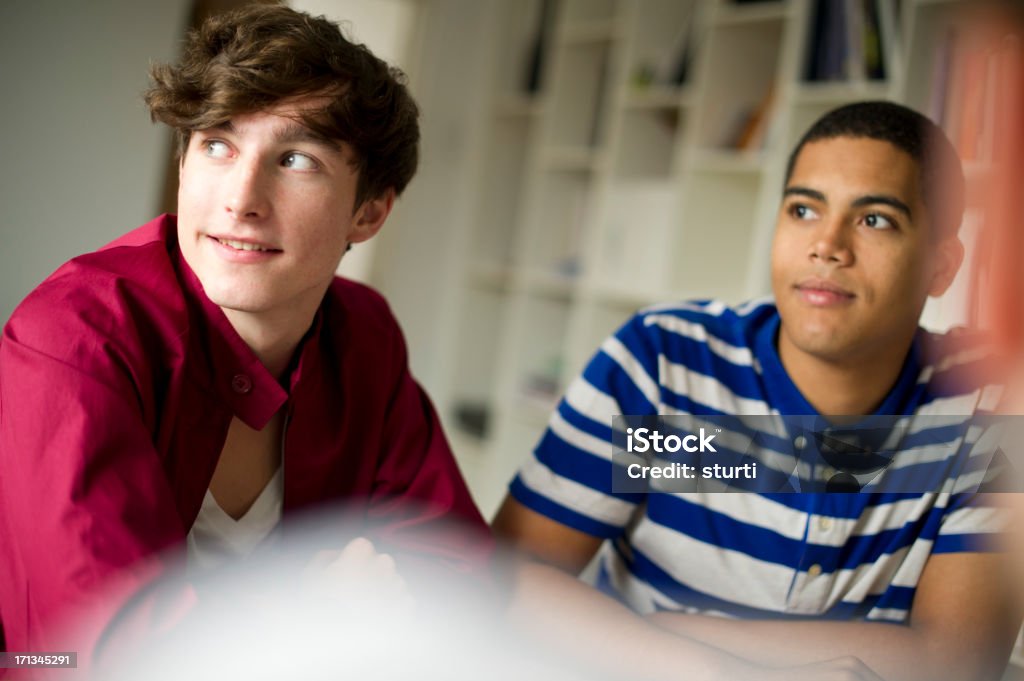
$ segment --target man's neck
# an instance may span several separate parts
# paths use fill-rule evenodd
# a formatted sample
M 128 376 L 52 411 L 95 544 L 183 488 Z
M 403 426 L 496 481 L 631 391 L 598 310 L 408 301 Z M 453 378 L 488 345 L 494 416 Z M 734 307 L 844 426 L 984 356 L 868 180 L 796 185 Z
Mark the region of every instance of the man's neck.
M 284 378 L 297 347 L 311 325 L 316 312 L 315 308 L 307 311 L 294 309 L 277 312 L 254 313 L 222 308 L 229 322 L 242 339 L 250 347 L 270 373 L 281 382 Z
M 821 414 L 827 416 L 859 415 L 872 414 L 883 402 L 897 381 L 907 353 L 882 352 L 869 357 L 853 357 L 836 360 L 819 357 L 801 350 L 788 341 L 784 333 L 779 333 L 778 348 L 780 359 L 789 377 L 807 401 Z

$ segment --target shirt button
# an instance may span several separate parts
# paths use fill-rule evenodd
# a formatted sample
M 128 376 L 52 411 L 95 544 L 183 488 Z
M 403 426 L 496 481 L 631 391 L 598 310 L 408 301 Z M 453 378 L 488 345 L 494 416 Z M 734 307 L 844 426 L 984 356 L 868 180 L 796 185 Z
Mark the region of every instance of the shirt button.
M 822 531 L 827 532 L 831 530 L 833 526 L 833 522 L 832 518 L 828 517 L 820 517 L 818 521 L 819 529 Z
M 250 377 L 245 374 L 237 374 L 232 378 L 231 385 L 233 391 L 239 394 L 246 394 L 250 392 L 252 388 L 252 382 Z
M 802 450 L 806 445 L 806 439 L 803 435 L 799 435 L 794 438 L 793 443 L 794 447 L 798 450 Z
M 808 568 L 807 573 L 810 578 L 814 578 L 818 576 L 822 573 L 822 569 L 821 565 L 817 564 L 813 564 Z

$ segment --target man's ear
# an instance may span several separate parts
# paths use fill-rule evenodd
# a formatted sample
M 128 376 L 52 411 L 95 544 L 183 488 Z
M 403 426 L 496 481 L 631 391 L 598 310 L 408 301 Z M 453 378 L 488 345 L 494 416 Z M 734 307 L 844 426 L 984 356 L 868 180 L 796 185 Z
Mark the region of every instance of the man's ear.
M 349 236 L 349 242 L 356 243 L 366 241 L 375 235 L 380 230 L 392 209 L 397 195 L 392 187 L 378 197 L 367 199 L 357 210 L 353 220 L 353 228 Z
M 945 293 L 953 282 L 964 258 L 964 249 L 963 245 L 957 236 L 949 236 L 935 246 L 934 256 L 934 266 L 928 288 L 928 296 L 937 297 Z

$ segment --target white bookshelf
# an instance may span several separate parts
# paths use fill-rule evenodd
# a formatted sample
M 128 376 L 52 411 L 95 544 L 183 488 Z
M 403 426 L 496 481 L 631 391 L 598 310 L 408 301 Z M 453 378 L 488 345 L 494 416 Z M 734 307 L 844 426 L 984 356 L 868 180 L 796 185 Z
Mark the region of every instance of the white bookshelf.
M 534 93 L 523 88 L 542 6 L 541 0 L 490 0 L 494 71 L 489 108 L 480 112 L 489 130 L 480 177 L 465 192 L 477 202 L 461 287 L 452 295 L 462 314 L 456 345 L 448 349 L 454 359 L 442 416 L 459 441 L 473 442 L 474 469 L 491 471 L 473 484 L 485 514 L 494 511 L 514 470 L 534 446 L 559 395 L 604 339 L 639 307 L 665 300 L 715 297 L 734 303 L 769 293 L 768 256 L 788 153 L 812 121 L 833 107 L 860 99 L 895 99 L 923 109 L 929 98 L 936 42 L 953 26 L 960 1 L 883 1 L 882 41 L 888 79 L 804 82 L 813 0 L 780 0 L 739 4 L 726 0 L 554 0 L 539 85 Z M 732 142 L 747 112 L 761 108 L 764 117 L 756 142 L 739 151 Z M 459 416 L 469 410 L 487 413 L 487 431 L 479 436 Z M 689 49 L 685 79 L 679 84 L 672 79 L 683 45 Z

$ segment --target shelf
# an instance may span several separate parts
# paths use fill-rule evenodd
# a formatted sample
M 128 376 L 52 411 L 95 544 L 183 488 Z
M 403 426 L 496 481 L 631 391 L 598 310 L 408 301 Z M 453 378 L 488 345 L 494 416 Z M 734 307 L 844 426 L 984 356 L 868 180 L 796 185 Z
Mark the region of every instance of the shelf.
M 544 110 L 544 101 L 541 97 L 520 93 L 508 93 L 498 97 L 494 107 L 495 116 L 506 117 L 539 117 Z
M 514 281 L 517 289 L 527 293 L 560 300 L 569 300 L 574 296 L 579 278 L 575 275 L 563 274 L 552 271 L 534 269 L 534 270 L 521 271 L 516 274 Z
M 686 88 L 657 86 L 642 88 L 635 87 L 628 89 L 623 100 L 623 106 L 629 109 L 666 109 L 679 108 L 691 106 L 693 99 L 692 92 Z
M 604 156 L 601 151 L 592 147 L 581 147 L 566 146 L 562 147 L 552 147 L 543 152 L 541 159 L 541 166 L 547 170 L 578 172 L 592 172 L 599 169 L 604 161 Z
M 584 297 L 595 302 L 619 307 L 640 309 L 654 303 L 670 300 L 674 297 L 671 293 L 660 290 L 649 290 L 640 288 L 632 289 L 621 287 L 615 287 L 595 282 L 587 282 L 584 286 Z
M 564 26 L 559 38 L 563 44 L 572 45 L 591 43 L 611 42 L 620 38 L 621 34 L 618 23 L 615 18 L 606 19 L 581 20 Z
M 713 20 L 715 26 L 732 26 L 744 24 L 775 22 L 781 22 L 787 19 L 791 11 L 788 3 L 783 0 L 775 2 L 754 3 L 747 5 L 719 5 Z
M 477 287 L 500 292 L 504 292 L 510 289 L 512 278 L 512 271 L 510 266 L 496 263 L 476 263 L 469 270 L 469 282 Z
M 889 83 L 880 81 L 848 81 L 846 82 L 829 82 L 817 83 L 803 82 L 797 85 L 793 98 L 796 104 L 831 105 L 839 106 L 853 101 L 866 100 L 890 99 L 892 88 Z
M 701 149 L 693 152 L 688 161 L 688 165 L 691 170 L 699 172 L 749 174 L 762 172 L 765 166 L 766 156 L 762 151 L 743 151 L 727 149 Z

